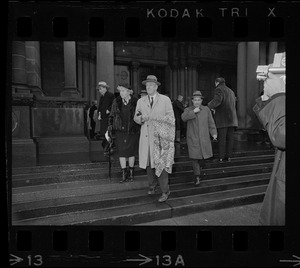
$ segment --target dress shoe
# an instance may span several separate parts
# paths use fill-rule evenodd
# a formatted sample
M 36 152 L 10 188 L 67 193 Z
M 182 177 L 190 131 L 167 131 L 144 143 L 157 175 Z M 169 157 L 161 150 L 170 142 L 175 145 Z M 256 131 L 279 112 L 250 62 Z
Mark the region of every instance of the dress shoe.
M 156 191 L 156 187 L 151 187 L 148 191 L 148 195 L 154 195 Z
M 229 157 L 225 158 L 226 161 L 231 162 L 231 158 Z
M 168 198 L 170 194 L 170 191 L 166 192 L 168 193 L 163 193 L 162 195 L 158 200 L 158 202 L 165 202 Z
M 194 182 L 195 186 L 198 186 L 199 185 L 201 180 L 199 176 L 196 176 L 195 180 L 195 184 Z

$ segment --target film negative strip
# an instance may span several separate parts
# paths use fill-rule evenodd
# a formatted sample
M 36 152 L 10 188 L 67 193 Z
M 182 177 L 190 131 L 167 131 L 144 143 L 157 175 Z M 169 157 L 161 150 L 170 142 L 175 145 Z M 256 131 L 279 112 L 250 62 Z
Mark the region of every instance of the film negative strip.
M 8 251 L 7 262 L 12 267 L 50 267 L 73 266 L 77 267 L 176 266 L 268 266 L 293 267 L 300 266 L 299 177 L 297 170 L 298 117 L 297 102 L 298 72 L 300 39 L 299 3 L 271 2 L 187 2 L 181 1 L 83 2 L 21 2 L 11 1 L 8 6 L 7 83 L 5 126 L 12 126 L 12 132 L 6 130 L 6 183 L 3 187 L 7 200 Z M 87 152 L 89 161 L 96 155 L 86 137 L 87 129 L 78 121 L 85 120 L 83 113 L 86 104 L 97 98 L 96 82 L 105 81 L 114 88 L 121 82 L 131 82 L 136 95 L 142 89 L 141 82 L 152 73 L 165 85 L 164 94 L 175 100 L 181 91 L 187 100 L 196 89 L 211 97 L 211 83 L 218 76 L 225 76 L 233 88 L 247 88 L 237 92 L 238 102 L 243 99 L 237 107 L 239 119 L 248 130 L 248 142 L 252 137 L 249 107 L 255 106 L 254 95 L 264 88 L 256 81 L 256 66 L 273 63 L 273 54 L 285 52 L 287 58 L 287 70 L 286 83 L 288 88 L 287 111 L 287 167 L 282 173 L 288 177 L 286 191 L 283 183 L 277 194 L 286 200 L 284 225 L 260 224 L 258 220 L 260 208 L 268 186 L 274 162 L 274 151 L 260 149 L 260 153 L 247 152 L 247 146 L 233 156 L 232 163 L 206 164 L 203 174 L 207 180 L 221 181 L 225 173 L 233 181 L 220 184 L 206 184 L 201 188 L 185 188 L 189 177 L 193 177 L 192 168 L 184 154 L 175 156 L 177 174 L 170 178 L 171 194 L 167 201 L 160 203 L 147 195 L 146 173 L 136 169 L 136 175 L 143 183 L 136 180 L 131 184 L 122 185 L 115 181 L 120 177 L 118 158 L 104 158 L 87 164 L 83 155 Z M 68 129 L 68 120 L 72 121 L 72 127 Z M 240 181 L 234 181 L 234 176 L 239 177 Z M 270 204 L 270 209 L 279 209 Z

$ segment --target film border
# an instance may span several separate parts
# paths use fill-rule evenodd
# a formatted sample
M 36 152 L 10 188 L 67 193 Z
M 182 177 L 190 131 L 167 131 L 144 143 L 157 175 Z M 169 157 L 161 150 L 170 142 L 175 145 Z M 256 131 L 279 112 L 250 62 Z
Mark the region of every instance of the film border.
M 202 265 L 223 266 L 227 265 L 240 266 L 244 264 L 251 266 L 298 266 L 299 248 L 299 238 L 297 212 L 297 193 L 294 188 L 299 189 L 299 183 L 293 183 L 291 188 L 287 187 L 287 223 L 285 227 L 248 227 L 236 226 L 207 227 L 195 226 L 168 227 L 104 226 L 77 226 L 42 227 L 38 226 L 9 226 L 9 246 L 11 265 L 16 266 L 31 262 L 31 266 L 60 266 L 61 264 L 78 266 L 89 265 L 93 266 L 138 265 L 144 262 L 147 266 L 147 257 L 152 259 L 152 264 L 156 262 L 161 266 L 182 266 L 181 255 L 185 266 Z M 292 66 L 296 66 L 298 57 L 294 56 L 300 41 L 296 35 L 300 25 L 297 9 L 298 3 L 291 4 L 277 3 L 262 3 L 259 9 L 252 4 L 239 4 L 215 2 L 211 4 L 199 4 L 207 10 L 207 17 L 212 18 L 212 36 L 202 38 L 197 36 L 197 30 L 187 26 L 198 23 L 196 18 L 177 18 L 176 23 L 177 35 L 168 39 L 160 35 L 162 18 L 155 14 L 155 18 L 150 19 L 145 17 L 145 11 L 147 4 L 141 3 L 117 4 L 83 3 L 66 4 L 65 2 L 57 3 L 47 3 L 48 6 L 15 2 L 10 4 L 9 33 L 9 41 L 16 40 L 128 40 L 125 34 L 124 22 L 127 17 L 138 17 L 141 25 L 141 33 L 139 37 L 128 39 L 143 41 L 149 40 L 158 41 L 162 40 L 167 41 L 183 40 L 196 41 L 225 41 L 256 40 L 263 41 L 282 40 L 286 41 L 288 62 Z M 242 6 L 247 6 L 248 32 L 247 37 L 240 38 L 233 35 L 233 22 L 236 16 L 226 15 L 226 9 L 223 17 L 219 8 L 238 8 L 242 10 Z M 271 38 L 269 34 L 269 19 L 266 13 L 270 12 L 275 7 L 279 17 L 284 19 L 284 36 Z M 197 251 L 196 238 L 197 233 L 203 230 L 211 231 L 213 238 L 213 250 L 205 253 Z M 68 33 L 66 37 L 58 38 L 53 37 L 51 25 L 53 14 L 57 17 L 68 17 Z M 88 248 L 88 232 L 98 230 L 104 232 L 104 250 L 93 254 Z M 127 230 L 140 230 L 140 250 L 129 252 L 124 250 L 124 236 Z M 88 28 L 88 18 L 100 16 L 104 19 L 104 33 L 102 38 L 90 38 Z M 161 231 L 174 231 L 176 235 L 176 250 L 164 251 L 158 247 Z M 68 240 L 68 251 L 55 251 L 51 249 L 53 232 L 60 230 L 66 231 Z M 247 250 L 243 253 L 232 250 L 232 234 L 236 231 L 247 231 L 248 237 Z M 15 29 L 19 17 L 30 17 L 32 21 L 32 35 L 28 37 L 17 37 Z M 29 230 L 31 234 L 31 250 L 17 251 L 17 232 Z M 284 250 L 271 251 L 268 245 L 270 231 L 275 233 L 280 241 L 284 236 Z M 181 3 L 155 4 L 157 10 L 171 8 L 175 5 L 177 9 L 183 11 L 187 5 Z M 292 115 L 288 128 L 292 129 L 290 137 L 296 137 L 295 125 L 297 121 Z M 295 79 L 288 76 L 287 80 L 288 88 L 292 88 L 297 85 Z M 118 10 L 118 23 L 114 23 L 109 14 Z M 287 71 L 292 75 L 296 72 L 292 69 Z M 296 153 L 296 149 L 291 148 L 291 154 Z M 294 175 L 288 168 L 286 174 Z M 152 241 L 150 247 L 145 242 Z M 149 30 L 154 29 L 155 35 Z M 132 261 L 123 262 L 128 259 Z M 189 3 L 188 8 L 193 4 Z

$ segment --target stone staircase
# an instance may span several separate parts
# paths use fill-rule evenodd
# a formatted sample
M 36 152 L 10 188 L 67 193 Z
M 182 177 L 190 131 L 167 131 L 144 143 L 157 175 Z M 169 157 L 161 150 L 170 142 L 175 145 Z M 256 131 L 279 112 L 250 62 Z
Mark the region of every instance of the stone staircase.
M 148 184 L 145 170 L 136 168 L 136 174 L 135 181 L 122 184 L 118 183 L 122 174 L 116 157 L 112 164 L 112 179 L 108 177 L 108 162 L 77 164 L 42 166 L 12 169 L 12 225 L 129 225 L 143 223 L 210 210 L 243 205 L 262 201 L 269 181 L 274 159 L 274 149 L 261 149 L 256 150 L 235 152 L 231 162 L 219 163 L 208 161 L 204 167 L 200 186 L 194 186 L 194 182 L 191 160 L 186 156 L 176 156 L 173 171 L 169 178 L 171 194 L 167 202 L 158 204 L 157 200 L 161 194 L 160 190 L 153 196 L 147 196 Z

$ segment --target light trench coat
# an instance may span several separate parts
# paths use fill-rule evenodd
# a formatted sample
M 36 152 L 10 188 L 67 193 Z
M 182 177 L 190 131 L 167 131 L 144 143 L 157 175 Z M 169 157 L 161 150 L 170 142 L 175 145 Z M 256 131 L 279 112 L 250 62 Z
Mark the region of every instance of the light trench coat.
M 151 168 L 155 168 L 153 158 L 154 136 L 154 127 L 152 121 L 152 119 L 165 116 L 170 115 L 174 117 L 174 114 L 172 104 L 170 98 L 164 95 L 157 93 L 153 104 L 151 108 L 149 99 L 147 95 L 139 99 L 137 103 L 134 119 L 135 122 L 141 125 L 141 128 L 139 144 L 139 168 L 145 169 L 150 163 Z M 141 116 L 136 116 L 139 112 L 143 115 L 149 115 L 149 120 L 141 124 Z M 151 156 L 149 160 L 150 154 Z

